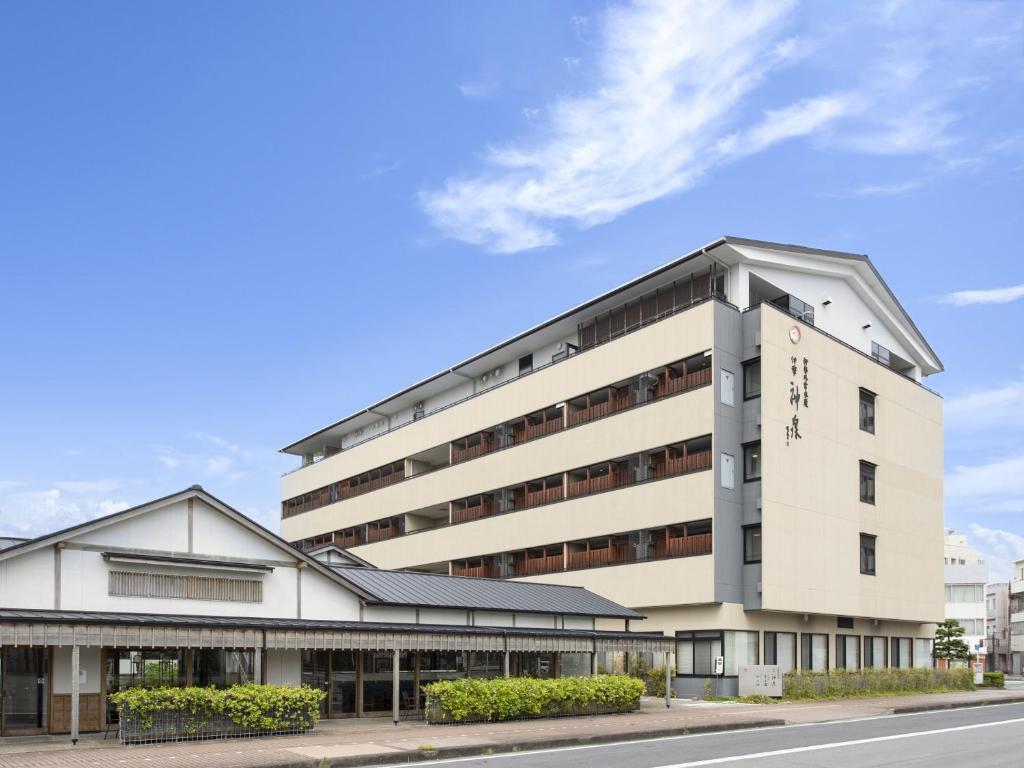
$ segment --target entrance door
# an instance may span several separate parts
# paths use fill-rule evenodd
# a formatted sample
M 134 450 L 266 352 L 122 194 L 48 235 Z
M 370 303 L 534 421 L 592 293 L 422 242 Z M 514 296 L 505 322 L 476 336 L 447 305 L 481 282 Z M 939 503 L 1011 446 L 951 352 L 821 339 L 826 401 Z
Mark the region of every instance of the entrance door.
M 2 680 L 3 694 L 2 731 L 3 735 L 41 732 L 47 728 L 47 673 L 45 648 L 4 648 L 2 655 Z
M 302 667 L 301 680 L 303 685 L 329 692 L 328 679 L 328 652 L 324 651 L 304 650 L 302 654 Z M 328 702 L 329 696 L 325 696 L 320 705 L 320 716 L 325 719 L 328 715 Z
M 357 656 L 355 651 L 335 650 L 331 655 L 330 717 L 354 716 L 356 712 L 356 698 Z

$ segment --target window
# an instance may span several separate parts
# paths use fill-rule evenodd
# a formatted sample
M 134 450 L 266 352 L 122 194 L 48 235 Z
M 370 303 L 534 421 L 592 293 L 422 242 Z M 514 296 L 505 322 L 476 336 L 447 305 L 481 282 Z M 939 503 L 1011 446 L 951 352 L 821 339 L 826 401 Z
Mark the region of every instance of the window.
M 723 644 L 724 650 L 724 675 L 738 675 L 739 667 L 745 665 L 756 665 L 758 661 L 758 631 L 725 631 Z
M 533 369 L 533 356 L 531 353 L 520 358 L 518 363 L 519 375 L 531 372 Z
M 979 603 L 983 601 L 984 589 L 984 584 L 945 584 L 945 602 L 950 603 Z
M 890 366 L 890 351 L 886 348 L 872 341 L 872 350 L 871 355 L 877 361 L 886 366 Z
M 912 667 L 912 639 L 904 637 L 893 637 L 891 640 L 891 666 L 894 668 L 907 669 Z
M 859 478 L 860 480 L 860 501 L 864 503 L 875 504 L 875 477 L 876 465 L 865 461 L 861 461 Z
M 744 564 L 760 563 L 762 558 L 762 550 L 761 525 L 744 526 Z
M 860 573 L 866 575 L 876 575 L 876 536 L 862 533 L 860 536 Z
M 861 389 L 859 399 L 859 426 L 862 431 L 868 432 L 873 434 L 875 431 L 875 394 L 865 389 Z
M 744 481 L 760 480 L 761 476 L 761 467 L 760 442 L 744 446 Z
M 983 619 L 968 619 L 958 618 L 957 621 L 965 630 L 965 635 L 972 636 L 979 636 L 985 634 L 985 623 Z
M 784 632 L 764 632 L 764 664 L 770 664 L 779 665 L 783 673 L 795 670 L 796 658 L 796 634 Z
M 836 634 L 836 669 L 844 668 L 851 671 L 859 670 L 860 666 L 860 640 L 859 636 L 853 635 L 840 635 Z
M 677 674 L 707 676 L 712 675 L 714 671 L 714 659 L 722 654 L 722 640 L 721 633 L 717 631 L 707 632 L 677 633 L 677 650 L 676 654 Z
M 801 638 L 801 669 L 805 671 L 824 671 L 828 669 L 828 634 L 802 633 Z
M 842 629 L 854 629 L 854 619 L 851 617 L 843 617 L 838 617 L 836 622 L 837 628 Z
M 933 640 L 929 638 L 915 638 L 914 642 L 913 663 L 914 668 L 930 668 L 934 666 L 933 655 Z
M 871 668 L 882 669 L 886 668 L 886 638 L 879 636 L 870 636 L 864 638 L 864 664 L 865 668 Z
M 743 364 L 743 395 L 745 400 L 761 397 L 761 363 L 760 359 L 757 359 Z

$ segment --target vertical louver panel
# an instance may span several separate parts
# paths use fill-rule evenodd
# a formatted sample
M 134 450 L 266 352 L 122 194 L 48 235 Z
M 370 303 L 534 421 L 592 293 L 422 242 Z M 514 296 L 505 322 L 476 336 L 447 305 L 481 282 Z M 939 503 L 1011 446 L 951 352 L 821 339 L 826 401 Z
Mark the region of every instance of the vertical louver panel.
M 253 603 L 262 602 L 262 582 L 258 580 L 182 575 L 176 575 L 123 571 L 109 571 L 109 595 L 114 596 L 139 597 L 165 599 L 188 599 Z

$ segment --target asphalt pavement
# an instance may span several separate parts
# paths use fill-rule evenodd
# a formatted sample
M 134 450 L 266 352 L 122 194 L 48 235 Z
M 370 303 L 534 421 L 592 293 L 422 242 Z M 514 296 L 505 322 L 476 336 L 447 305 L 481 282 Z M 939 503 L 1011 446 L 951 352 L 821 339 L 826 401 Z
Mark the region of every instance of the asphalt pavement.
M 849 721 L 793 725 L 723 733 L 660 738 L 626 743 L 582 746 L 421 763 L 425 765 L 494 768 L 678 768 L 723 765 L 754 766 L 771 768 L 820 766 L 824 768 L 870 768 L 876 766 L 917 766 L 968 765 L 972 768 L 1011 766 L 1018 768 L 1024 763 L 1024 704 L 1020 703 L 914 714 L 882 716 Z

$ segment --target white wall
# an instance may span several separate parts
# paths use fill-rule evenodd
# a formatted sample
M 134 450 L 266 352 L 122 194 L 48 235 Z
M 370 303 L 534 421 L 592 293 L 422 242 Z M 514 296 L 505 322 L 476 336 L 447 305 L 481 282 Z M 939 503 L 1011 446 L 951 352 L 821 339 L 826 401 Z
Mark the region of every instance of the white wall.
M 302 603 L 301 608 L 302 618 L 341 621 L 359 621 L 359 597 L 318 572 L 308 567 L 303 570 L 301 579 L 302 591 Z
M 476 610 L 474 613 L 474 622 L 476 626 L 511 627 L 513 624 L 513 614 L 508 612 L 493 612 Z
M 183 500 L 89 531 L 75 534 L 67 540 L 81 543 L 100 544 L 113 547 L 154 550 L 183 553 L 188 551 L 188 526 L 187 501 Z
M 80 672 L 84 672 L 84 677 L 80 676 L 81 683 L 80 692 L 84 694 L 99 693 L 101 688 L 100 648 L 96 647 L 81 647 L 80 652 Z M 66 694 L 71 692 L 71 647 L 58 647 L 53 649 L 53 665 L 50 678 L 53 694 Z
M 52 547 L 46 547 L 0 561 L 0 604 L 7 608 L 54 609 L 54 551 Z
M 365 621 L 369 622 L 392 623 L 410 623 L 414 624 L 416 621 L 416 612 L 414 608 L 395 607 L 385 606 L 376 606 L 370 605 L 365 607 L 363 616 Z
M 455 625 L 460 625 L 464 626 L 468 624 L 468 612 L 463 609 L 439 609 L 425 608 L 420 610 L 420 614 L 419 623 L 424 624 Z
M 521 613 L 517 613 L 515 619 L 515 626 L 518 628 L 542 628 L 546 629 L 555 627 L 555 616 L 551 614 Z
M 594 627 L 594 620 L 592 617 L 580 616 L 564 616 L 563 619 L 564 623 L 562 628 L 567 629 L 592 630 Z

